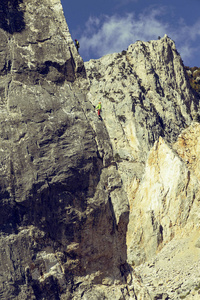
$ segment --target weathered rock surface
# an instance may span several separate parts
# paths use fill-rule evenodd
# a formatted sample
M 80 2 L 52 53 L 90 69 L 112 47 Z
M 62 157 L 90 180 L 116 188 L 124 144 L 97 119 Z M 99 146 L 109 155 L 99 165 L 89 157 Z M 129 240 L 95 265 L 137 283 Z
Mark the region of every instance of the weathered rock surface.
M 1 78 L 0 145 L 1 150 L 0 165 L 1 170 L 0 183 L 0 197 L 1 259 L 0 294 L 2 299 L 72 299 L 72 294 L 79 299 L 90 291 L 92 286 L 103 284 L 109 286 L 114 283 L 120 285 L 119 294 L 121 294 L 121 288 L 126 290 L 124 275 L 127 271 L 125 234 L 128 221 L 128 202 L 119 176 L 114 165 L 102 170 L 104 162 L 98 153 L 98 148 L 95 139 L 96 135 L 85 114 L 85 107 L 91 108 L 83 92 L 77 88 L 77 82 L 86 77 L 83 61 L 76 51 L 65 21 L 60 1 L 27 1 L 3 1 L 1 5 L 2 22 L 0 26 L 1 42 L 0 74 Z M 119 197 L 121 204 L 116 218 L 113 208 Z M 112 151 L 108 140 L 107 153 L 111 152 L 106 162 L 108 167 Z M 112 204 L 113 194 L 120 195 Z M 101 131 L 107 133 L 103 125 Z M 124 268 L 123 275 L 119 268 Z
M 166 36 L 160 40 L 144 43 L 139 41 L 121 53 L 108 55 L 98 60 L 92 60 L 84 64 L 74 45 L 64 18 L 60 0 L 47 0 L 40 2 L 36 0 L 3 0 L 0 5 L 0 107 L 0 299 L 59 299 L 63 300 L 114 299 L 178 299 L 182 297 L 198 297 L 199 281 L 198 273 L 200 244 L 199 227 L 199 141 L 200 125 L 192 121 L 198 113 L 198 101 L 190 87 L 184 67 L 173 42 Z M 98 119 L 95 109 L 98 101 L 102 101 L 102 120 Z
M 87 98 L 94 103 L 102 102 L 103 110 L 102 114 L 110 137 L 115 154 L 117 153 L 120 158 L 135 161 L 146 161 L 147 154 L 154 143 L 160 136 L 164 137 L 167 142 L 175 142 L 180 131 L 191 123 L 192 116 L 196 114 L 197 106 L 197 102 L 193 95 L 186 77 L 184 68 L 180 57 L 176 50 L 174 42 L 166 36 L 163 39 L 146 43 L 139 41 L 129 47 L 127 51 L 106 56 L 98 60 L 91 60 L 85 64 L 90 84 L 90 91 Z
M 88 97 L 91 101 L 101 100 L 103 108 L 102 116 L 108 131 L 117 163 L 130 203 L 130 211 L 127 235 L 128 261 L 131 266 L 136 266 L 149 260 L 153 257 L 158 263 L 154 277 L 151 271 L 151 266 L 147 271 L 142 265 L 136 269 L 141 276 L 144 283 L 148 288 L 152 299 L 178 299 L 185 296 L 198 297 L 198 279 L 199 253 L 194 244 L 191 248 L 187 239 L 183 234 L 188 235 L 193 231 L 193 236 L 198 237 L 199 215 L 199 169 L 198 165 L 199 137 L 199 123 L 194 123 L 178 135 L 184 127 L 188 127 L 197 110 L 197 103 L 190 90 L 181 60 L 175 49 L 174 43 L 166 37 L 160 40 L 147 43 L 138 42 L 130 46 L 126 52 L 106 56 L 97 61 L 91 61 L 85 64 L 91 87 Z M 190 247 L 190 251 L 183 251 L 183 256 L 187 258 L 185 265 L 181 264 L 181 255 L 175 255 L 176 259 L 171 265 L 171 269 L 168 273 L 169 265 L 168 261 L 173 253 L 168 243 L 174 245 L 174 253 L 179 252 L 179 245 Z M 169 280 L 171 284 L 159 285 L 159 277 L 164 281 Z M 162 248 L 165 258 L 156 255 Z M 161 259 L 163 271 L 158 270 Z M 185 280 L 191 270 L 190 280 Z M 180 274 L 183 273 L 177 281 L 176 273 Z M 129 96 L 133 91 L 135 94 L 135 98 Z M 173 284 L 175 275 L 177 284 Z M 143 100 L 136 102 L 136 98 Z M 188 258 L 190 252 L 192 259 Z M 173 145 L 178 136 L 178 141 Z
M 179 236 L 167 244 L 157 255 L 157 256 L 145 263 L 137 267 L 136 270 L 140 275 L 144 284 L 147 286 L 152 299 L 187 299 L 189 300 L 194 299 L 199 299 L 200 295 L 200 288 L 199 284 L 200 280 L 199 272 L 200 260 L 200 249 L 195 246 L 197 239 L 199 239 L 199 229 L 193 232 L 191 228 L 185 229 Z
M 145 170 L 145 174 L 132 199 L 131 204 L 130 219 L 128 227 L 127 241 L 128 249 L 128 260 L 131 265 L 140 265 L 135 269 L 141 276 L 144 283 L 148 288 L 152 299 L 199 299 L 199 272 L 200 260 L 199 237 L 200 215 L 199 206 L 200 196 L 200 192 L 198 164 L 198 135 L 200 127 L 199 123 L 192 123 L 190 127 L 182 131 L 172 149 L 161 138 L 155 144 L 149 154 Z
M 91 60 L 85 64 L 90 86 L 87 99 L 95 105 L 100 101 L 102 102 L 102 116 L 109 135 L 110 141 L 112 145 L 114 157 L 118 164 L 118 168 L 120 172 L 125 186 L 129 189 L 129 183 L 137 178 L 141 179 L 148 154 L 151 148 L 161 135 L 167 143 L 174 143 L 181 130 L 190 125 L 191 121 L 196 114 L 198 103 L 192 92 L 180 57 L 176 50 L 174 42 L 166 36 L 160 40 L 146 43 L 139 41 L 129 47 L 127 51 L 106 56 L 98 60 Z

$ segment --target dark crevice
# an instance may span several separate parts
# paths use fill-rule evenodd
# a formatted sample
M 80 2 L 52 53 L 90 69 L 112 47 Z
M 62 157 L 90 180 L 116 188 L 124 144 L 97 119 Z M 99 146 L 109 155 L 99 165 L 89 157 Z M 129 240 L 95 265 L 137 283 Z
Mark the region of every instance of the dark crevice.
M 19 5 L 23 3 L 23 0 L 1 0 L 0 3 L 0 28 L 11 34 L 13 34 L 16 32 L 22 32 L 25 28 L 24 14 Z
M 111 235 L 115 233 L 118 228 L 116 218 L 115 213 L 112 202 L 110 196 L 108 200 L 110 210 L 112 215 L 112 230 Z

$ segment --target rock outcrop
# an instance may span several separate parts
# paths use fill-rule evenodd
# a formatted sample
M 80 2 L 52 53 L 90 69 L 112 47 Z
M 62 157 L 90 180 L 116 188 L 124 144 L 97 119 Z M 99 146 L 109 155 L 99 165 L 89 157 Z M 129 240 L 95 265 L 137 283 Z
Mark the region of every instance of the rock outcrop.
M 105 140 L 108 157 L 103 161 L 98 152 L 95 132 L 86 115 L 86 110 L 91 110 L 91 104 L 86 100 L 85 92 L 78 88 L 78 83 L 86 78 L 85 67 L 75 48 L 65 21 L 60 1 L 5 1 L 1 5 L 2 21 L 0 30 L 1 38 L 1 105 L 0 119 L 1 127 L 0 139 L 1 149 L 0 164 L 1 168 L 0 189 L 1 262 L 0 291 L 1 299 L 73 299 L 88 298 L 97 284 L 96 294 L 105 294 L 97 285 L 111 286 L 117 283 L 116 294 L 127 293 L 125 274 L 129 272 L 126 260 L 126 231 L 128 220 L 128 202 L 115 164 L 111 164 L 112 150 L 104 125 L 98 135 Z M 116 206 L 116 215 L 112 207 Z M 112 288 L 108 289 L 108 294 L 112 292 Z
M 199 139 L 200 125 L 193 121 L 198 113 L 198 99 L 191 89 L 183 64 L 173 41 L 166 36 L 158 41 L 137 42 L 121 53 L 108 55 L 98 60 L 92 60 L 84 64 L 72 41 L 59 0 L 46 0 L 41 3 L 37 0 L 3 0 L 0 5 L 0 53 L 0 211 L 0 299 L 59 299 L 63 300 L 114 299 L 177 299 L 191 296 L 198 297 L 199 235 Z M 98 119 L 95 106 L 102 101 L 102 120 Z M 192 274 L 186 282 L 185 278 L 188 273 Z M 186 261 L 185 267 L 181 263 L 181 258 Z

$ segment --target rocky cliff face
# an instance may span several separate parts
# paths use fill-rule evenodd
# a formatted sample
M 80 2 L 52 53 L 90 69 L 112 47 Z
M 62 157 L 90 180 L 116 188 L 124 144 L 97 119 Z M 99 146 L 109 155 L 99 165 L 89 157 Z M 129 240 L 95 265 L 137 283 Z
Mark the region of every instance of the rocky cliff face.
M 84 64 L 75 48 L 63 15 L 62 7 L 59 0 L 38 1 L 6 0 L 0 4 L 0 39 L 0 106 L 0 171 L 0 295 L 1 299 L 159 299 L 178 299 L 182 297 L 198 297 L 199 281 L 197 267 L 199 263 L 199 160 L 198 156 L 199 124 L 193 121 L 198 114 L 198 100 L 191 89 L 183 64 L 173 42 L 166 36 L 160 40 L 145 43 L 140 40 L 121 53 L 109 55 Z M 95 106 L 102 101 L 102 120 L 98 119 Z M 186 264 L 182 266 L 179 251 Z

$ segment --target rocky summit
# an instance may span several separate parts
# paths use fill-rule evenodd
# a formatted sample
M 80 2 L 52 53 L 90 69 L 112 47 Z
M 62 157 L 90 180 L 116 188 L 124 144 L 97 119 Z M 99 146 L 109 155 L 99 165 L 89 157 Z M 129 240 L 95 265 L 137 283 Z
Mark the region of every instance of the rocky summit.
M 117 300 L 200 299 L 200 293 L 200 151 L 199 96 L 191 87 L 187 73 L 174 42 L 166 34 L 162 39 L 146 42 L 138 41 L 119 53 L 110 54 L 98 59 L 84 63 L 76 49 L 65 20 L 60 0 L 1 0 L 0 7 L 0 201 L 0 300 Z M 100 101 L 102 106 L 100 120 L 97 114 L 96 107 Z

